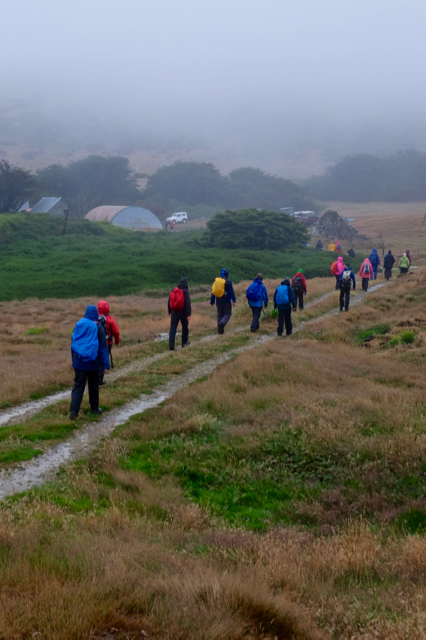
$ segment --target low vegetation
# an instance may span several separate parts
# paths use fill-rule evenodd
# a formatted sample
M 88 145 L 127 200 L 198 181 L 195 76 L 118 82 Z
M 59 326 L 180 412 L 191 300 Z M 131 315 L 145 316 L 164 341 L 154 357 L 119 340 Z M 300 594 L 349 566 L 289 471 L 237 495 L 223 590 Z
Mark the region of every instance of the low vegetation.
M 273 340 L 245 352 L 206 378 L 189 386 L 160 405 L 130 419 L 85 460 L 64 470 L 55 480 L 21 497 L 5 500 L 0 510 L 0 633 L 5 637 L 24 637 L 38 633 L 45 637 L 267 638 L 421 638 L 426 604 L 426 502 L 424 363 L 426 350 L 425 273 L 421 270 L 366 296 L 357 289 L 350 312 L 330 317 L 319 317 L 338 305 L 331 278 L 308 282 L 308 296 L 317 296 L 317 303 L 293 319 L 302 328 L 291 338 Z M 239 302 L 224 340 L 196 344 L 153 364 L 149 370 L 110 385 L 107 402 L 112 406 L 138 390 L 154 388 L 167 378 L 256 337 L 230 329 L 247 326 L 250 311 Z M 126 336 L 135 322 L 133 341 L 146 323 L 146 337 L 154 323 L 167 324 L 165 315 L 154 316 L 165 302 L 153 298 L 149 315 L 138 316 L 130 298 L 120 307 Z M 196 303 L 194 335 L 201 336 L 214 320 L 205 298 Z M 259 336 L 275 331 L 276 320 L 263 315 Z M 48 332 L 26 336 L 25 340 L 58 340 L 55 326 Z M 44 448 L 41 439 L 27 440 L 15 429 L 23 448 Z M 136 342 L 122 346 L 128 360 L 140 353 Z M 28 303 L 7 303 L 26 316 Z M 21 330 L 38 327 L 31 317 Z M 74 305 L 78 302 L 58 301 L 57 305 Z M 237 286 L 240 297 L 247 283 Z M 51 327 L 46 317 L 40 326 Z M 270 291 L 278 281 L 267 282 Z
M 66 236 L 62 236 L 63 221 L 47 214 L 16 214 L 12 215 L 0 215 L 0 269 L 3 275 L 0 281 L 0 301 L 30 298 L 73 298 L 92 295 L 100 298 L 108 296 L 134 294 L 155 289 L 170 290 L 184 274 L 192 285 L 210 284 L 225 265 L 235 283 L 244 280 L 260 271 L 267 277 L 276 278 L 295 272 L 302 264 L 307 277 L 329 276 L 332 259 L 330 254 L 301 247 L 295 242 L 284 252 L 267 250 L 259 251 L 243 249 L 206 248 L 201 230 L 176 233 L 162 231 L 155 233 L 136 233 L 103 223 L 94 223 L 84 220 L 69 222 Z

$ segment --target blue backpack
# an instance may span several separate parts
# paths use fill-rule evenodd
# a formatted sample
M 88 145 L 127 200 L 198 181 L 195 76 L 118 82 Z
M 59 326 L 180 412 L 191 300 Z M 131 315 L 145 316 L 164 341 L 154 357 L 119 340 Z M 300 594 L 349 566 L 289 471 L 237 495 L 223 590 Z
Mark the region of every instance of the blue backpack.
M 98 327 L 95 322 L 86 318 L 83 318 L 77 322 L 73 333 L 71 349 L 73 354 L 78 357 L 84 363 L 93 362 L 97 360 L 99 348 L 98 331 Z
M 248 288 L 246 292 L 246 298 L 250 301 L 254 302 L 258 302 L 261 300 L 261 296 L 260 292 L 261 284 L 258 282 L 254 281 Z
M 289 299 L 288 286 L 286 285 L 280 285 L 277 289 L 275 301 L 277 306 L 280 305 L 288 304 L 289 303 Z

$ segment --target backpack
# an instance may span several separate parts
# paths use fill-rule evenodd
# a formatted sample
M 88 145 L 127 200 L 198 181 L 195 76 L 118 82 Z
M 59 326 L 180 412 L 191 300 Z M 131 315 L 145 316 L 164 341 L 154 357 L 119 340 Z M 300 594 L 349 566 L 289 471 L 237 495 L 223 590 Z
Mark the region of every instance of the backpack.
M 293 283 L 292 287 L 295 293 L 297 293 L 301 292 L 303 288 L 303 284 L 302 277 L 300 276 L 296 276 L 293 281 Z
M 341 245 L 339 242 L 336 246 L 336 249 L 339 251 L 341 251 Z
M 378 265 L 378 258 L 379 258 L 378 254 L 372 254 L 369 259 L 373 266 L 374 265 Z
M 342 272 L 341 285 L 344 287 L 350 287 L 351 283 L 351 271 L 350 269 L 346 269 Z
M 106 338 L 107 342 L 112 342 L 113 337 L 108 328 L 107 320 L 105 315 L 101 315 L 100 314 L 98 323 L 104 328 Z
M 260 292 L 261 284 L 258 282 L 253 282 L 248 288 L 246 292 L 246 297 L 249 302 L 258 302 L 261 300 L 261 296 Z
M 364 263 L 363 272 L 365 274 L 370 274 L 370 264 L 368 263 Z
M 92 320 L 84 318 L 77 322 L 73 332 L 71 350 L 74 355 L 83 362 L 87 363 L 96 361 L 98 357 L 99 346 L 98 333 L 98 325 Z
M 276 306 L 281 305 L 287 304 L 289 303 L 289 299 L 288 286 L 286 285 L 280 285 L 277 289 L 276 293 L 275 302 Z
M 185 303 L 185 298 L 183 290 L 176 287 L 172 291 L 170 295 L 170 309 L 173 311 L 179 311 L 183 310 Z
M 226 280 L 223 278 L 219 277 L 217 278 L 216 278 L 212 286 L 212 293 L 215 297 L 220 298 L 224 296 L 225 292 L 225 288 Z

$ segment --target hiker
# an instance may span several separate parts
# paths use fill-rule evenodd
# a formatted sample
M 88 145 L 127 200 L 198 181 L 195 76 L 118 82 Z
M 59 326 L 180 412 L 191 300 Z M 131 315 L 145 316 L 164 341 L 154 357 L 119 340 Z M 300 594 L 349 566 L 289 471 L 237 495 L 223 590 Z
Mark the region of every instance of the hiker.
M 362 289 L 366 292 L 368 289 L 369 280 L 373 277 L 373 268 L 369 258 L 366 258 L 361 265 L 360 269 L 359 274 L 362 279 Z
M 307 292 L 307 287 L 306 280 L 303 274 L 303 270 L 299 269 L 297 274 L 292 278 L 291 285 L 296 299 L 296 303 L 294 311 L 296 311 L 297 305 L 297 300 L 299 303 L 299 310 L 303 310 L 303 299 Z
M 405 252 L 404 252 L 402 257 L 400 258 L 398 266 L 400 270 L 400 275 L 406 274 L 407 273 L 410 266 L 410 262 Z
M 319 239 L 316 245 L 316 250 L 323 250 L 323 245 L 321 239 Z
M 350 297 L 351 285 L 352 282 L 353 290 L 355 290 L 356 286 L 355 276 L 353 272 L 350 267 L 350 265 L 347 261 L 344 265 L 343 270 L 339 278 L 340 297 L 339 302 L 339 306 L 341 313 L 344 306 L 346 313 L 349 308 Z
M 335 251 L 341 251 L 342 249 L 340 241 L 336 240 L 335 247 Z
M 351 247 L 347 252 L 348 255 L 352 258 L 356 257 L 355 256 L 355 252 L 353 248 Z
M 71 421 L 77 419 L 79 413 L 86 384 L 88 381 L 89 401 L 92 414 L 101 415 L 103 410 L 99 408 L 99 370 L 101 363 L 105 370 L 109 370 L 110 366 L 105 333 L 102 323 L 98 322 L 99 317 L 97 307 L 89 304 L 86 309 L 84 318 L 80 319 L 75 326 L 73 333 L 71 346 L 72 364 L 75 371 L 75 379 L 71 395 L 70 416 Z
M 169 222 L 166 218 L 165 225 L 165 229 L 167 232 L 167 228 L 169 224 Z
M 274 294 L 274 309 L 278 309 L 278 326 L 277 330 L 278 336 L 282 336 L 285 322 L 286 335 L 289 336 L 292 332 L 292 324 L 291 315 L 292 307 L 295 312 L 296 310 L 296 297 L 290 285 L 290 278 L 285 278 L 277 288 Z
M 331 251 L 335 251 L 335 249 L 336 247 L 334 243 L 330 243 L 328 247 L 328 250 Z
M 177 328 L 180 320 L 182 327 L 182 348 L 189 345 L 190 343 L 188 339 L 189 335 L 189 322 L 191 315 L 191 303 L 188 288 L 188 283 L 186 278 L 181 278 L 177 286 L 171 292 L 168 301 L 168 312 L 171 317 L 171 322 L 169 336 L 169 350 L 175 350 L 175 340 Z
M 395 264 L 395 259 L 391 252 L 391 250 L 390 249 L 384 258 L 384 262 L 383 266 L 384 266 L 385 279 L 388 280 L 392 277 L 392 269 L 394 262 Z
M 410 250 L 406 250 L 406 252 L 405 252 L 410 264 L 409 265 L 411 268 L 412 261 L 411 257 Z
M 226 269 L 222 269 L 219 278 L 216 278 L 212 288 L 211 302 L 210 303 L 212 307 L 216 300 L 217 314 L 217 328 L 218 334 L 224 334 L 224 329 L 232 314 L 232 307 L 235 307 L 236 301 L 232 282 L 229 278 L 229 274 Z
M 176 221 L 172 220 L 169 222 L 170 230 L 171 231 L 173 231 L 175 226 L 175 222 Z
M 337 260 L 331 265 L 331 271 L 332 275 L 334 275 L 336 279 L 335 290 L 339 290 L 339 279 L 344 267 L 343 258 L 342 256 L 339 256 Z
M 105 333 L 111 368 L 114 368 L 112 353 L 113 340 L 116 346 L 120 343 L 120 338 L 118 326 L 114 318 L 110 314 L 110 307 L 107 301 L 99 301 L 97 306 L 99 317 L 99 321 L 103 326 Z M 104 377 L 104 369 L 102 363 L 101 363 L 99 371 L 99 385 L 101 386 L 105 384 Z
M 266 308 L 268 303 L 268 297 L 266 288 L 263 284 L 263 274 L 258 273 L 252 284 L 248 288 L 246 292 L 246 297 L 249 305 L 252 311 L 253 319 L 250 328 L 251 332 L 256 332 L 259 328 L 259 322 L 260 316 L 263 306 Z
M 372 266 L 373 270 L 373 279 L 376 280 L 377 276 L 378 266 L 380 266 L 380 258 L 375 248 L 373 248 L 372 252 L 369 257 L 369 260 Z

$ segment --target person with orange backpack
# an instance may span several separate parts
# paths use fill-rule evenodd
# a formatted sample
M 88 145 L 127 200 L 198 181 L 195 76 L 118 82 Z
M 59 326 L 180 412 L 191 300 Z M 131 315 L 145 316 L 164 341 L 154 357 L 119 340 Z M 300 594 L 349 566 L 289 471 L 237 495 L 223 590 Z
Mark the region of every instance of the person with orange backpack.
M 189 322 L 191 315 L 191 302 L 188 289 L 188 283 L 186 278 L 181 278 L 177 286 L 171 292 L 168 301 L 168 311 L 171 318 L 171 322 L 169 336 L 169 350 L 175 350 L 175 340 L 177 328 L 180 320 L 182 327 L 182 348 L 189 345 L 190 343 L 188 339 L 189 335 Z
M 220 277 L 215 279 L 212 287 L 211 304 L 212 307 L 216 301 L 217 315 L 217 328 L 218 334 L 224 334 L 224 329 L 232 314 L 232 309 L 236 304 L 236 300 L 233 288 L 233 283 L 229 278 L 229 274 L 226 269 L 222 269 L 221 272 Z

